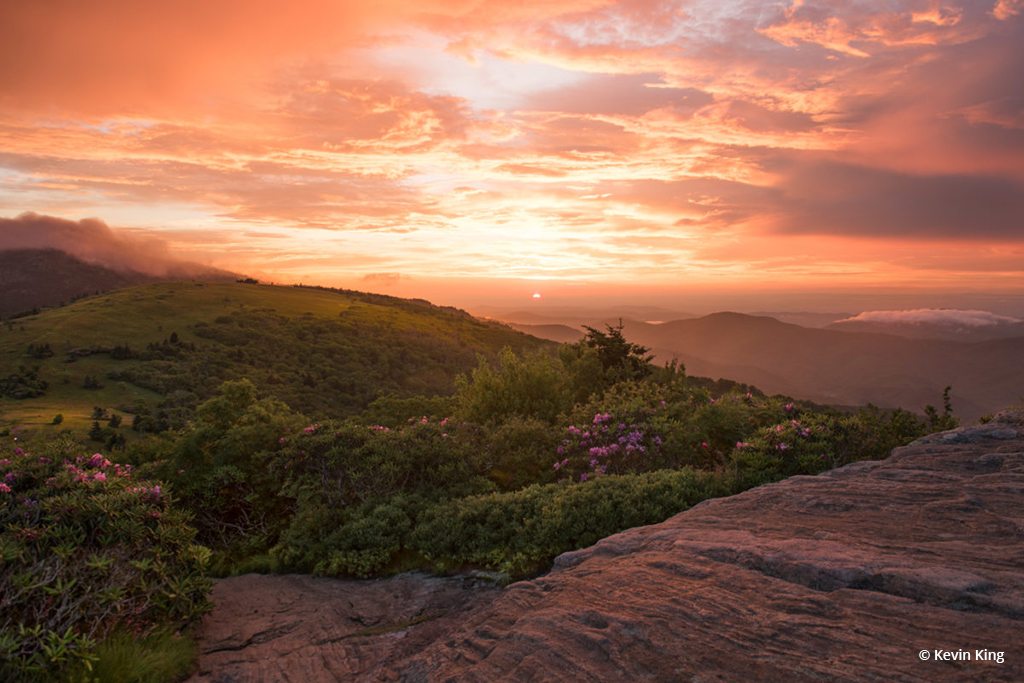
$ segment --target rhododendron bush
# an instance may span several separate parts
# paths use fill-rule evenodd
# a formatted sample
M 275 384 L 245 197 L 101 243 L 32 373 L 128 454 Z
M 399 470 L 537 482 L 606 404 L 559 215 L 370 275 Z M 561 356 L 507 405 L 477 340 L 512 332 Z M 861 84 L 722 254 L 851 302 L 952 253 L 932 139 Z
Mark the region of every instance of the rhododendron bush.
M 38 455 L 16 448 L 0 462 L 0 680 L 32 679 L 51 680 L 69 667 L 88 665 L 95 644 L 117 629 L 142 634 L 158 626 L 182 627 L 205 611 L 210 584 L 203 574 L 208 549 L 193 544 L 194 532 L 187 517 L 159 483 L 136 479 L 130 466 L 115 463 L 99 453 L 66 459 Z

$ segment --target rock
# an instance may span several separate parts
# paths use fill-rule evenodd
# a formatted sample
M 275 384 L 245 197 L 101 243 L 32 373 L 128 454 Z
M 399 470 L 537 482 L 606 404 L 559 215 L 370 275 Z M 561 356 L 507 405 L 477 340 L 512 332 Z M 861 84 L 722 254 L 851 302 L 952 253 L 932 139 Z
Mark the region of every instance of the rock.
M 475 581 L 408 575 L 368 582 L 297 577 L 239 577 L 218 582 L 213 596 L 217 607 L 204 625 L 198 681 L 494 681 L 498 680 L 633 681 L 861 681 L 1024 681 L 1024 429 L 1020 414 L 1006 414 L 981 427 L 963 428 L 917 441 L 881 462 L 858 463 L 814 477 L 796 477 L 730 497 L 709 501 L 657 525 L 629 530 L 558 558 L 549 574 L 500 589 Z

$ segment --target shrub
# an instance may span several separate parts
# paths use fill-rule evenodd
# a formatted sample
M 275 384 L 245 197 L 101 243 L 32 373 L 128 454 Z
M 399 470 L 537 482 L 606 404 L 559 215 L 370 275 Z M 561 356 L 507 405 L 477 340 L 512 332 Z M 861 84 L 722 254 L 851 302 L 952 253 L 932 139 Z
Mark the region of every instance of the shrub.
M 557 554 L 590 545 L 602 538 L 630 527 L 658 522 L 703 500 L 732 492 L 730 482 L 720 474 L 684 469 L 675 471 L 661 471 L 636 475 L 608 476 L 583 484 L 564 484 L 536 485 L 515 492 L 469 497 L 442 503 L 427 511 L 411 535 L 410 545 L 443 571 L 467 566 L 486 567 L 522 576 L 544 568 Z
M 193 424 L 178 437 L 165 454 L 155 454 L 163 461 L 146 467 L 170 483 L 186 505 L 195 512 L 195 521 L 201 541 L 220 549 L 241 541 L 256 549 L 264 547 L 275 516 L 284 513 L 277 495 L 282 483 L 277 474 L 268 467 L 268 454 L 279 447 L 279 439 L 297 428 L 306 420 L 279 401 L 258 398 L 255 386 L 248 380 L 223 383 L 217 395 L 198 406 Z
M 852 415 L 843 415 L 815 413 L 800 415 L 760 430 L 748 440 L 736 442 L 731 460 L 744 486 L 754 485 L 798 474 L 814 474 L 859 460 L 884 458 L 894 449 L 928 432 L 924 420 L 904 410 L 883 410 L 870 405 Z
M 183 626 L 207 609 L 206 596 L 211 585 L 202 573 L 209 551 L 192 543 L 196 532 L 187 524 L 187 517 L 158 483 L 135 479 L 129 467 L 113 463 L 100 454 L 61 461 L 15 449 L 13 456 L 0 461 L 3 479 L 0 485 L 0 558 L 0 678 L 7 680 L 29 678 L 52 679 L 58 672 L 91 661 L 94 644 L 119 628 L 142 634 L 162 625 Z
M 456 380 L 456 403 L 458 417 L 479 424 L 497 423 L 514 416 L 537 419 L 553 423 L 561 413 L 571 407 L 573 398 L 570 380 L 561 361 L 543 350 L 518 356 L 508 347 L 499 354 L 497 365 L 492 367 L 485 359 L 481 359 L 477 368 L 473 370 L 469 378 L 460 375 Z

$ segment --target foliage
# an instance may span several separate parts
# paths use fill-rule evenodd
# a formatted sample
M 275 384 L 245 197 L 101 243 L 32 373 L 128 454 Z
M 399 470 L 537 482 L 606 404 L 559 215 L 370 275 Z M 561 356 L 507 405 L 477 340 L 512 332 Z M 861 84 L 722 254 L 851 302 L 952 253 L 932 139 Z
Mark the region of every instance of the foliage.
M 0 524 L 0 676 L 6 680 L 26 678 L 50 679 L 67 667 L 88 666 L 93 660 L 95 643 L 119 628 L 143 634 L 160 625 L 181 626 L 197 618 L 207 608 L 206 595 L 211 585 L 202 573 L 209 551 L 193 543 L 195 533 L 185 513 L 160 484 L 135 478 L 129 466 L 113 463 L 99 453 L 68 460 L 33 455 L 17 447 L 11 456 L 0 461 Z
M 278 496 L 281 485 L 276 472 L 267 465 L 268 454 L 279 447 L 281 435 L 297 430 L 306 420 L 279 401 L 259 397 L 253 382 L 243 380 L 223 383 L 217 395 L 198 406 L 192 427 L 175 440 L 167 451 L 153 455 L 159 461 L 146 467 L 171 484 L 183 503 L 195 512 L 194 519 L 201 541 L 221 549 L 240 544 L 251 550 L 265 547 L 279 523 L 278 518 L 287 512 L 287 503 Z
M 761 429 L 748 440 L 738 441 L 730 458 L 745 485 L 754 485 L 797 474 L 814 474 L 858 460 L 884 458 L 891 450 L 927 433 L 926 422 L 904 410 L 886 411 L 873 406 L 868 406 L 851 415 L 821 414 L 794 414 L 789 420 Z
M 518 357 L 509 347 L 500 352 L 495 367 L 482 358 L 469 377 L 461 376 L 456 380 L 456 411 L 460 418 L 480 424 L 494 424 L 513 416 L 538 419 L 553 423 L 559 414 L 571 406 L 572 392 L 564 369 L 558 358 L 542 351 Z
M 38 368 L 32 367 L 19 366 L 16 372 L 13 372 L 5 377 L 0 377 L 0 397 L 6 397 L 14 399 L 27 399 L 44 395 L 50 383 L 38 377 Z
M 229 283 L 160 283 L 128 288 L 41 313 L 0 334 L 0 393 L 25 399 L 49 416 L 61 411 L 76 428 L 89 429 L 73 418 L 79 406 L 99 403 L 131 407 L 136 432 L 161 432 L 185 427 L 197 405 L 214 395 L 223 382 L 249 378 L 264 394 L 317 419 L 357 416 L 376 398 L 389 395 L 401 398 L 451 395 L 456 375 L 473 369 L 480 354 L 492 359 L 506 345 L 516 351 L 555 346 L 497 323 L 481 321 L 455 309 L 384 296 L 336 290 Z M 39 369 L 22 374 L 17 367 L 25 361 L 25 348 L 45 338 L 55 356 L 32 361 Z M 88 389 L 83 386 L 86 375 L 99 387 Z
M 942 394 L 943 404 L 943 411 L 941 416 L 933 405 L 926 405 L 924 409 L 928 425 L 929 431 L 942 431 L 952 429 L 958 426 L 959 420 L 954 416 L 952 406 L 951 396 L 952 386 L 946 386 Z
M 411 545 L 441 569 L 457 569 L 464 566 L 486 567 L 521 576 L 543 569 L 557 554 L 596 543 L 600 539 L 629 527 L 658 522 L 703 500 L 730 492 L 729 483 L 718 474 L 687 469 L 621 476 L 609 476 L 584 484 L 535 485 L 518 491 L 457 499 L 437 506 L 428 511 L 411 536 Z
M 618 326 L 607 325 L 604 332 L 589 326 L 583 326 L 587 333 L 579 343 L 595 350 L 602 367 L 618 381 L 625 380 L 640 379 L 649 375 L 652 369 L 650 363 L 653 356 L 649 353 L 650 349 L 627 341 L 622 332 L 623 324 L 620 319 Z

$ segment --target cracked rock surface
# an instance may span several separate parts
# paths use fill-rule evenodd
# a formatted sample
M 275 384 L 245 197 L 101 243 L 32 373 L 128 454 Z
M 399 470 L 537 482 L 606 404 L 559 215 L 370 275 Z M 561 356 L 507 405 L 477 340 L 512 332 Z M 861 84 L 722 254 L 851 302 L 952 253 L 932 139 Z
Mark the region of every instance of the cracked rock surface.
M 932 435 L 896 451 L 886 461 L 857 463 L 816 477 L 796 477 L 730 497 L 706 502 L 657 525 L 628 530 L 588 548 L 559 556 L 551 573 L 498 590 L 469 580 L 410 574 L 379 581 L 347 581 L 294 576 L 245 576 L 219 581 L 213 595 L 216 608 L 203 625 L 198 681 L 491 681 L 502 680 L 629 681 L 973 681 L 1024 681 L 1024 415 L 1008 412 L 989 424 Z M 1000 664 L 982 650 L 1005 653 Z

